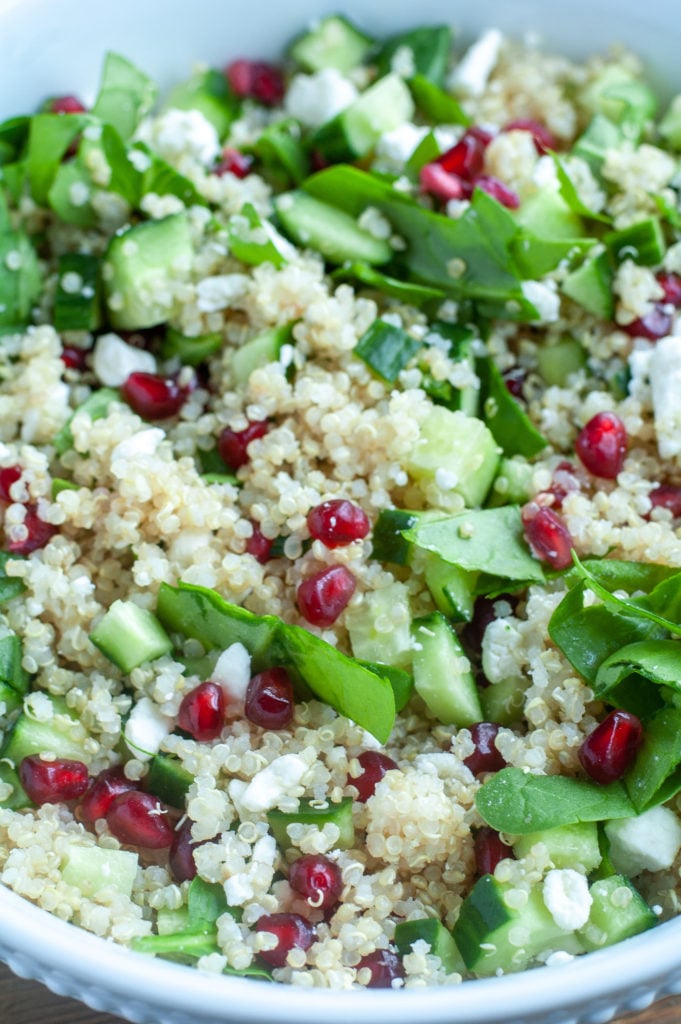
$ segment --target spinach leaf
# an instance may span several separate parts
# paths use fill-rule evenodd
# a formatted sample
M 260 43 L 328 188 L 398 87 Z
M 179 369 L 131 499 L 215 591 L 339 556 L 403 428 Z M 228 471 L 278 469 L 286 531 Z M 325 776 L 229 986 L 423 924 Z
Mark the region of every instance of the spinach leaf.
M 533 557 L 525 543 L 519 507 L 509 505 L 499 508 L 468 511 L 432 520 L 418 520 L 401 533 L 404 538 L 418 547 L 436 553 L 445 561 L 466 570 L 479 571 L 508 580 L 528 582 L 543 581 L 544 576 L 540 563 Z
M 228 906 L 223 886 L 219 883 L 208 883 L 197 875 L 190 884 L 188 894 L 188 922 L 190 927 L 197 928 L 212 926 L 222 914 L 229 912 L 237 921 L 241 919 L 241 909 Z
M 383 44 L 376 58 L 378 73 L 384 75 L 391 71 L 393 58 L 401 50 L 408 51 L 414 70 L 429 81 L 442 85 L 446 75 L 452 47 L 452 28 L 446 24 L 420 27 L 388 38 Z
M 0 328 L 20 328 L 29 321 L 32 309 L 42 290 L 42 276 L 37 254 L 29 237 L 23 231 L 5 231 L 0 234 Z
M 426 119 L 436 124 L 457 124 L 466 126 L 471 124 L 471 118 L 465 113 L 457 100 L 437 84 L 422 74 L 416 74 L 407 81 L 417 107 Z
M 440 301 L 445 298 L 444 290 L 419 283 L 405 281 L 385 274 L 364 262 L 356 261 L 335 269 L 330 276 L 335 280 L 355 280 L 364 285 L 407 304 L 420 306 L 429 301 L 435 300 Z
M 110 51 L 105 57 L 100 88 L 91 112 L 103 122 L 112 126 L 124 142 L 133 134 L 140 120 L 149 112 L 156 98 L 157 88 L 153 80 L 121 55 Z
M 24 592 L 26 588 L 22 578 L 8 576 L 6 572 L 6 566 L 8 561 L 22 560 L 20 556 L 12 554 L 8 552 L 0 551 L 0 603 L 10 600 Z
M 663 629 L 675 635 L 681 636 L 681 625 L 657 613 L 654 609 L 646 607 L 642 602 L 634 602 L 616 597 L 605 587 L 598 580 L 586 567 L 573 551 L 573 560 L 577 574 L 584 582 L 588 588 L 601 598 L 607 607 L 624 615 L 644 618 Z M 666 595 L 669 588 L 669 581 L 665 581 L 663 593 Z M 672 585 L 672 592 L 676 593 L 679 588 L 678 583 L 677 586 Z M 662 602 L 658 598 L 656 607 Z M 681 574 L 678 574 L 680 583 L 681 581 Z
M 594 691 L 597 697 L 605 697 L 629 676 L 635 675 L 659 685 L 664 685 L 681 692 L 681 643 L 673 640 L 660 639 L 641 641 L 629 644 L 621 648 L 601 663 L 596 674 L 594 685 Z
M 581 564 L 595 579 L 610 591 L 623 590 L 631 595 L 637 591 L 650 592 L 661 583 L 673 576 L 680 576 L 679 569 L 656 563 L 648 563 L 605 558 L 603 559 L 583 559 Z M 564 574 L 563 578 L 569 587 L 583 578 L 578 569 L 574 566 Z
M 554 153 L 553 158 L 557 175 L 560 185 L 560 194 L 572 211 L 584 217 L 607 224 L 612 223 L 612 217 L 593 211 L 583 203 L 564 163 L 558 155 Z
M 288 241 L 280 234 L 268 220 L 262 217 L 251 203 L 245 203 L 238 214 L 231 217 L 228 226 L 228 237 L 231 251 L 236 258 L 249 265 L 258 265 L 265 262 L 271 262 L 276 268 L 284 265 L 295 251 Z
M 27 159 L 27 171 L 33 199 L 40 205 L 47 206 L 48 194 L 63 158 L 70 146 L 87 125 L 93 123 L 93 118 L 89 115 L 70 114 L 66 115 L 45 113 L 39 113 L 31 118 L 28 138 Z
M 484 420 L 506 456 L 521 455 L 529 459 L 543 450 L 547 445 L 547 441 L 536 428 L 518 401 L 509 393 L 500 371 L 494 362 L 487 357 L 477 360 L 476 369 L 481 381 Z
M 604 787 L 594 783 L 561 776 L 544 776 L 529 774 L 517 768 L 505 768 L 495 774 L 485 782 L 476 795 L 476 808 L 486 822 L 496 830 L 519 835 L 550 829 L 579 822 L 607 820 L 634 816 L 636 811 L 623 785 L 617 781 Z
M 633 765 L 625 777 L 624 782 L 631 800 L 639 813 L 653 805 L 670 798 L 665 791 L 661 801 L 659 795 L 666 780 L 670 778 L 681 762 L 681 708 L 667 707 L 659 711 L 646 725 L 643 742 Z

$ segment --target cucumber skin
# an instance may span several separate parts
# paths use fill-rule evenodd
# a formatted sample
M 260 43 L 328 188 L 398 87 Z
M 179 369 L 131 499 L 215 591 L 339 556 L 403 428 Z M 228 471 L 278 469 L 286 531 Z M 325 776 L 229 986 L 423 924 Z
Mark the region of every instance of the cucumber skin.
M 483 720 L 478 691 L 469 663 L 467 669 L 453 664 L 454 659 L 467 659 L 456 635 L 440 611 L 414 620 L 412 627 L 412 636 L 415 643 L 413 666 L 415 688 L 431 712 L 444 725 L 452 724 L 462 728 Z
M 308 825 L 316 825 L 320 828 L 330 822 L 337 824 L 341 833 L 335 848 L 340 849 L 353 849 L 355 841 L 355 833 L 352 818 L 352 806 L 353 802 L 350 797 L 346 797 L 337 804 L 330 804 L 328 808 L 323 809 L 310 806 L 308 801 L 301 801 L 301 805 L 297 812 L 284 812 L 276 809 L 267 812 L 267 818 L 270 829 L 279 846 L 284 850 L 291 848 L 292 844 L 287 832 L 287 825 L 298 823 Z
M 351 215 L 298 190 L 278 196 L 275 205 L 278 217 L 290 238 L 300 246 L 316 250 L 329 262 L 337 264 L 357 260 L 374 265 L 386 264 L 393 257 L 393 251 L 387 241 L 376 238 L 360 227 Z

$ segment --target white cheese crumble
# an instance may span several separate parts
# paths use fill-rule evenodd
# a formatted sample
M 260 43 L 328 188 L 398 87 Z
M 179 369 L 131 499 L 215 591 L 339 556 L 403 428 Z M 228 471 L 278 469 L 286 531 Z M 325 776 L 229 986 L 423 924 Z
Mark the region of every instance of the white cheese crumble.
M 309 128 L 316 128 L 340 113 L 357 98 L 358 92 L 354 84 L 334 68 L 325 68 L 313 74 L 299 74 L 293 77 L 288 89 L 284 103 L 286 112 Z
M 173 718 L 163 714 L 157 704 L 147 697 L 140 697 L 133 707 L 125 727 L 124 738 L 126 743 L 134 753 L 138 760 L 145 761 L 157 754 L 163 741 L 171 732 L 176 724 Z
M 142 122 L 137 133 L 137 139 L 146 143 L 163 158 L 172 162 L 186 155 L 193 158 L 203 165 L 209 165 L 215 161 L 221 150 L 220 143 L 216 129 L 199 110 L 182 110 L 171 108 L 155 119 Z
M 659 451 L 662 458 L 672 458 L 681 455 L 681 403 L 678 398 L 681 393 L 681 336 L 671 336 L 658 341 L 651 352 L 648 369 L 650 378 L 655 427 Z
M 452 72 L 448 82 L 448 88 L 473 97 L 479 97 L 484 91 L 490 76 L 496 65 L 503 41 L 503 34 L 498 29 L 489 29 L 481 34 L 478 39 L 469 49 Z
M 593 899 L 589 891 L 587 877 L 572 869 L 552 869 L 546 874 L 542 892 L 544 903 L 557 926 L 566 931 L 573 931 L 583 927 L 588 920 Z
M 222 687 L 227 701 L 226 711 L 229 716 L 243 714 L 246 691 L 251 677 L 251 658 L 249 653 L 242 643 L 236 642 L 221 653 L 211 674 L 211 680 Z
M 376 145 L 376 158 L 382 168 L 398 173 L 403 169 L 404 165 L 428 132 L 428 127 L 415 125 L 411 122 L 406 122 L 382 134 Z
M 655 871 L 665 870 L 671 867 L 681 847 L 681 824 L 673 811 L 663 806 L 657 806 L 635 817 L 611 821 L 605 824 L 605 831 L 610 843 L 610 856 L 616 870 L 629 877 L 634 877 L 644 870 Z
M 142 456 L 153 455 L 165 436 L 165 432 L 159 428 L 149 428 L 138 432 L 116 445 L 111 454 L 111 461 L 124 460 L 134 460 Z
M 95 345 L 93 356 L 93 370 L 100 383 L 109 387 L 120 387 L 133 372 L 142 372 L 155 373 L 157 368 L 156 359 L 150 352 L 130 345 L 117 335 L 112 332 L 99 337 Z
M 197 302 L 197 308 L 199 312 L 207 313 L 216 312 L 229 307 L 246 294 L 250 281 L 247 275 L 235 273 L 204 278 L 196 285 Z
M 280 800 L 299 785 L 309 768 L 308 759 L 298 754 L 286 754 L 274 759 L 270 764 L 255 775 L 241 795 L 241 804 L 248 812 L 259 813 L 275 808 Z
M 560 298 L 554 282 L 545 282 L 529 280 L 521 282 L 521 287 L 524 297 L 536 308 L 538 315 L 537 323 L 547 323 L 554 322 L 559 318 L 560 304 Z

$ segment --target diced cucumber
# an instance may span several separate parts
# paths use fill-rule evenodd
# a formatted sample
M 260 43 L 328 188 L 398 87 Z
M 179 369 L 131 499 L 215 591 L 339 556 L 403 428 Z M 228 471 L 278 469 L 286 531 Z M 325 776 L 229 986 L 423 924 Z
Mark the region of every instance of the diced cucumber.
M 526 856 L 535 844 L 541 842 L 547 847 L 549 858 L 554 868 L 574 868 L 587 875 L 599 867 L 602 859 L 599 843 L 597 822 L 593 821 L 585 821 L 520 836 L 513 842 L 513 850 L 518 858 Z
M 655 217 L 650 217 L 617 231 L 610 232 L 604 236 L 603 240 L 615 260 L 620 263 L 627 259 L 633 260 L 637 264 L 645 266 L 658 266 L 664 258 L 666 247 L 664 236 L 659 219 Z
M 227 228 L 230 249 L 234 256 L 245 264 L 256 266 L 268 261 L 278 268 L 291 259 L 296 252 L 289 242 L 278 232 L 267 218 L 261 216 L 252 204 L 246 202 L 239 212 L 231 217 Z
M 59 757 L 81 761 L 88 764 L 93 756 L 88 750 L 89 733 L 67 706 L 63 698 L 46 696 L 52 705 L 53 717 L 41 722 L 25 710 L 21 713 L 7 735 L 0 751 L 0 756 L 8 759 L 17 767 L 26 756 L 43 753 L 51 753 Z
M 162 907 L 157 911 L 156 920 L 156 931 L 159 936 L 173 935 L 187 930 L 190 924 L 188 907 L 183 907 L 176 909 L 171 909 Z
M 378 317 L 359 340 L 353 351 L 360 358 L 380 377 L 388 383 L 394 383 L 400 373 L 422 346 L 422 342 L 413 337 L 401 327 Z
M 500 460 L 498 472 L 494 480 L 487 504 L 491 507 L 497 507 L 509 504 L 524 504 L 532 495 L 533 466 L 522 457 L 517 456 L 510 458 L 504 457 Z
M 47 199 L 49 206 L 61 221 L 82 228 L 98 227 L 99 217 L 92 204 L 92 198 L 94 186 L 91 173 L 85 163 L 82 155 L 87 148 L 81 142 L 78 158 L 60 164 L 50 188 Z
M 268 125 L 264 129 L 252 147 L 252 151 L 263 164 L 266 178 L 271 179 L 276 189 L 283 188 L 291 184 L 300 185 L 310 173 L 310 165 L 308 152 L 301 139 L 299 122 L 292 118 L 286 118 Z
M 133 134 L 139 122 L 153 106 L 157 93 L 157 88 L 155 82 L 128 60 L 117 53 L 109 51 L 105 57 L 100 87 L 91 112 L 102 121 L 113 126 L 124 141 Z
M 174 282 L 187 278 L 192 265 L 193 251 L 189 227 L 185 214 L 179 213 L 161 219 L 141 222 L 113 237 L 107 251 L 103 271 L 110 322 L 114 328 L 126 330 L 141 329 L 163 323 L 171 317 L 176 304 L 173 288 Z
M 286 344 L 292 344 L 292 336 L 293 324 L 286 325 L 266 330 L 250 339 L 233 352 L 231 359 L 231 369 L 235 384 L 240 389 L 245 388 L 251 375 L 255 369 L 278 361 L 282 347 Z
M 11 786 L 12 790 L 9 796 L 0 801 L 0 807 L 4 809 L 15 810 L 19 810 L 33 806 L 32 802 L 24 790 L 19 778 L 17 771 L 13 768 L 5 761 L 0 761 L 0 783 Z
M 492 434 L 481 420 L 436 405 L 420 425 L 418 441 L 405 460 L 404 468 L 417 480 L 436 485 L 438 489 L 438 505 L 447 510 L 460 511 L 460 497 L 469 508 L 482 504 L 496 474 L 499 460 L 499 450 Z
M 22 642 L 19 636 L 13 634 L 0 638 L 0 680 L 9 686 L 20 696 L 26 694 L 30 679 L 29 673 L 22 666 Z
M 353 161 L 369 154 L 383 134 L 411 120 L 415 109 L 411 93 L 404 81 L 396 74 L 390 74 L 375 82 L 347 107 L 332 119 L 321 126 L 311 137 L 311 147 L 320 151 L 329 162 Z
M 453 937 L 468 969 L 480 976 L 486 976 L 523 970 L 541 953 L 558 950 L 577 952 L 583 948 L 574 935 L 559 928 L 544 903 L 541 886 L 530 887 L 526 903 L 522 907 L 511 906 L 509 897 L 510 885 L 500 883 L 490 874 L 480 878 L 462 904 L 458 920 L 453 930 Z
M 90 635 L 90 639 L 118 668 L 127 673 L 144 662 L 153 660 L 171 652 L 173 647 L 172 642 L 159 621 L 151 612 L 130 601 L 116 600 L 110 607 Z
M 442 614 L 437 611 L 431 615 L 415 619 L 412 627 L 413 655 L 413 668 L 415 688 L 432 714 L 442 723 L 466 727 L 483 720 L 478 691 L 470 664 L 456 635 Z
M 425 557 L 424 578 L 437 609 L 450 619 L 459 622 L 469 622 L 472 618 L 475 599 L 474 589 L 478 574 L 464 570 L 445 561 L 434 552 L 428 552 Z
M 2 706 L 2 716 L 8 716 L 22 706 L 23 701 L 21 695 L 6 682 L 0 681 L 0 706 Z
M 602 251 L 596 256 L 587 258 L 581 266 L 567 275 L 561 286 L 563 293 L 589 312 L 603 320 L 611 321 L 614 311 L 614 300 L 612 288 L 613 272 L 606 252 Z
M 0 327 L 19 328 L 28 322 L 33 305 L 39 297 L 42 287 L 42 277 L 36 252 L 28 236 L 18 231 L 5 231 L 0 234 Z
M 419 28 L 396 35 L 386 40 L 377 58 L 378 74 L 386 74 L 393 70 L 410 78 L 417 73 L 438 85 L 442 85 L 448 68 L 452 45 L 452 29 L 447 25 L 433 25 Z M 403 54 L 406 66 L 403 72 L 399 65 Z
M 55 300 L 54 323 L 58 331 L 80 330 L 87 331 L 95 330 L 101 323 L 101 315 L 99 301 L 99 259 L 89 254 L 79 253 L 69 253 L 60 256 L 58 268 L 58 286 Z
M 402 531 L 408 529 L 419 521 L 442 518 L 443 514 L 433 510 L 416 512 L 393 508 L 381 510 L 372 530 L 372 557 L 377 560 L 405 566 L 410 563 L 413 553 L 413 545 L 403 537 Z
M 186 110 L 198 110 L 215 128 L 220 139 L 224 138 L 238 109 L 236 98 L 231 94 L 224 74 L 214 69 L 209 69 L 198 73 L 187 81 L 179 84 L 170 92 L 164 105 L 166 109 L 171 108 Z
M 531 684 L 531 679 L 509 677 L 498 683 L 491 684 L 480 689 L 479 694 L 483 715 L 483 720 L 503 726 L 509 726 L 522 722 L 524 713 L 524 693 Z
M 587 162 L 594 173 L 598 174 L 608 151 L 619 148 L 623 145 L 624 137 L 621 129 L 606 117 L 600 114 L 596 114 L 591 121 L 582 135 L 575 144 L 572 151 L 574 155 L 579 157 Z
M 537 361 L 539 372 L 548 386 L 566 387 L 570 375 L 584 369 L 587 359 L 585 350 L 577 339 L 568 337 L 560 340 L 556 344 L 540 346 L 537 350 Z
M 354 217 L 297 189 L 279 196 L 275 201 L 277 215 L 285 231 L 298 245 L 316 250 L 329 262 L 341 264 L 347 260 L 358 260 L 374 265 L 383 264 L 389 261 L 394 254 L 387 240 L 377 238 L 359 226 Z
M 656 915 L 627 878 L 622 875 L 613 875 L 594 882 L 589 889 L 593 900 L 588 922 L 578 933 L 580 939 L 585 949 L 590 951 L 614 944 L 653 927 L 657 922 Z
M 581 217 L 572 210 L 558 190 L 542 189 L 524 199 L 516 214 L 517 221 L 540 238 L 557 239 L 576 239 L 584 235 L 584 227 Z
M 354 657 L 369 662 L 379 662 L 398 667 L 407 667 L 411 662 L 412 645 L 411 640 L 411 614 L 407 587 L 403 583 L 394 582 L 388 586 L 365 594 L 362 603 L 346 612 L 346 624 Z
M 294 41 L 290 48 L 290 56 L 305 69 L 312 72 L 328 68 L 334 68 L 342 72 L 350 71 L 362 62 L 368 55 L 374 44 L 372 39 L 361 31 L 345 17 L 338 15 L 331 15 L 321 20 Z
M 61 867 L 61 875 L 63 880 L 79 889 L 84 897 L 91 898 L 104 890 L 112 890 L 124 896 L 131 896 L 139 864 L 137 853 L 126 850 L 104 848 L 97 846 L 72 846 L 68 850 Z
M 186 336 L 174 328 L 168 327 L 161 349 L 161 354 L 164 359 L 178 358 L 183 365 L 198 366 L 222 348 L 223 340 L 221 332 L 211 332 L 206 334 L 194 336 Z
M 340 836 L 335 846 L 338 849 L 352 849 L 355 843 L 355 832 L 352 813 L 353 800 L 349 797 L 345 797 L 337 804 L 329 804 L 326 808 L 313 805 L 311 801 L 302 800 L 299 809 L 294 812 L 285 812 L 275 808 L 267 812 L 267 818 L 270 829 L 279 846 L 285 850 L 294 846 L 287 831 L 288 826 L 293 824 L 312 825 L 322 829 L 326 823 L 334 823 L 340 829 Z
M 189 788 L 194 780 L 194 776 L 184 767 L 179 759 L 170 755 L 159 753 L 152 758 L 145 780 L 145 788 L 163 802 L 177 808 L 184 809 Z
M 398 952 L 404 956 L 412 952 L 413 943 L 423 940 L 430 945 L 430 953 L 439 957 L 443 968 L 448 975 L 455 972 L 462 973 L 467 970 L 451 933 L 439 920 L 432 918 L 414 920 L 401 922 L 396 925 L 394 939 Z
M 81 412 L 87 413 L 92 422 L 107 416 L 112 403 L 121 399 L 118 391 L 110 388 L 101 388 L 90 395 L 74 412 L 63 427 L 58 431 L 53 440 L 53 444 L 58 455 L 62 455 L 73 447 L 73 435 L 71 429 L 71 424 L 74 416 Z
M 649 121 L 654 117 L 657 106 L 657 99 L 651 88 L 633 75 L 630 69 L 620 64 L 607 64 L 583 92 L 581 98 L 584 105 L 594 113 L 601 114 L 618 124 L 627 138 L 637 144 Z

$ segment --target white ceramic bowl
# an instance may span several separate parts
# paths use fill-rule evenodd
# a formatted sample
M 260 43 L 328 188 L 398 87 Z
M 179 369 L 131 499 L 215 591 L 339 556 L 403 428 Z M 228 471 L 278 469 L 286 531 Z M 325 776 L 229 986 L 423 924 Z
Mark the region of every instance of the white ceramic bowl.
M 681 991 L 681 918 L 614 947 L 562 966 L 444 988 L 391 991 L 311 991 L 206 974 L 133 953 L 59 921 L 0 887 L 0 955 L 18 975 L 39 979 L 57 993 L 79 998 L 94 1008 L 117 1014 L 143 1024 L 348 1024 L 526 1024 L 601 1024 L 619 1013 L 645 1008 L 654 998 Z M 33 109 L 46 95 L 73 92 L 88 98 L 96 90 L 102 54 L 107 48 L 122 52 L 158 78 L 162 87 L 184 76 L 196 58 L 221 66 L 229 57 L 276 55 L 294 33 L 315 16 L 342 9 L 370 31 L 387 33 L 419 23 L 453 20 L 465 38 L 493 24 L 515 35 L 537 30 L 549 45 L 570 55 L 584 55 L 619 41 L 632 45 L 646 60 L 652 81 L 665 92 L 681 90 L 678 56 L 681 46 L 681 25 L 675 0 L 513 0 L 483 0 L 454 6 L 442 0 L 422 0 L 416 5 L 396 4 L 394 0 L 260 0 L 251 4 L 229 0 L 71 0 L 0 0 L 0 118 Z

